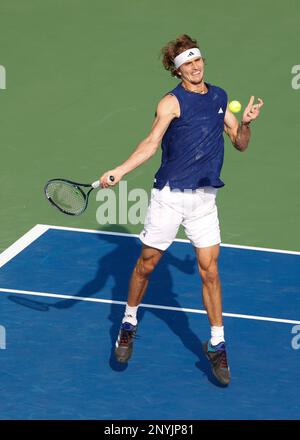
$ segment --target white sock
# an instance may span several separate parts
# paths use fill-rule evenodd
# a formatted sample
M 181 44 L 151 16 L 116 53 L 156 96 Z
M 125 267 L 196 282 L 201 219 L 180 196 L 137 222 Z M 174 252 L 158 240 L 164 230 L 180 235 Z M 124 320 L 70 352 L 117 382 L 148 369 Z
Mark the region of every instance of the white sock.
M 136 315 L 137 315 L 138 306 L 132 307 L 128 306 L 128 304 L 126 304 L 126 307 L 124 317 L 122 321 L 122 323 L 127 322 L 131 323 L 133 325 L 137 325 L 137 319 Z
M 222 342 L 225 342 L 224 335 L 224 327 L 222 326 L 212 326 L 211 329 L 211 339 L 210 341 L 212 345 L 216 345 Z

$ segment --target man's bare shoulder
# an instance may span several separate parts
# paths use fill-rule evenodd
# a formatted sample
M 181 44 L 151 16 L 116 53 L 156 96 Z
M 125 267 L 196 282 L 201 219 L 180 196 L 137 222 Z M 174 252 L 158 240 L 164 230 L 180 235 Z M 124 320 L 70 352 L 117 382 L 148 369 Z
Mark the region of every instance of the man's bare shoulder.
M 162 116 L 173 115 L 173 117 L 179 117 L 180 115 L 180 108 L 179 103 L 177 99 L 174 95 L 168 94 L 167 94 L 160 100 L 157 106 L 156 114 Z

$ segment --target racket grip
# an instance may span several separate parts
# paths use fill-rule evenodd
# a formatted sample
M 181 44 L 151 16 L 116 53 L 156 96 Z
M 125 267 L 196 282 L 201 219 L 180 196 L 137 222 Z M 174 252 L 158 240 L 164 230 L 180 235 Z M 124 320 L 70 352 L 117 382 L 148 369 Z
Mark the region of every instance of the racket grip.
M 98 180 L 94 182 L 90 185 L 95 189 L 97 188 L 100 187 L 100 181 Z
M 98 180 L 96 181 L 91 184 L 94 189 L 98 188 L 99 186 L 100 188 L 100 181 Z M 109 179 L 112 183 L 115 179 L 114 176 L 110 175 L 112 176 L 109 176 Z

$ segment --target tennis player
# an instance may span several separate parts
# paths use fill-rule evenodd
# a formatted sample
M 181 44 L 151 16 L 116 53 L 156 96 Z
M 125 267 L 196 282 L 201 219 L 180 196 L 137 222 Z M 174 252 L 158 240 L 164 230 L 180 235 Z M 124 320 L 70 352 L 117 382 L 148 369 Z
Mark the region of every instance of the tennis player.
M 256 105 L 252 95 L 245 109 L 240 123 L 227 107 L 227 94 L 223 89 L 204 81 L 205 62 L 196 40 L 184 34 L 167 44 L 162 50 L 163 67 L 180 80 L 177 86 L 163 97 L 158 104 L 152 129 L 146 138 L 140 142 L 135 150 L 125 162 L 115 168 L 104 173 L 100 179 L 101 185 L 106 187 L 115 185 L 127 174 L 151 158 L 161 144 L 162 150 L 162 163 L 156 174 L 143 230 L 139 236 L 143 244 L 141 254 L 132 273 L 125 312 L 116 344 L 115 353 L 118 362 L 129 362 L 133 349 L 133 343 L 137 330 L 137 311 L 147 288 L 149 278 L 165 251 L 175 239 L 179 226 L 183 225 L 185 232 L 195 249 L 202 285 L 203 303 L 208 315 L 211 331 L 211 338 L 203 345 L 203 349 L 211 364 L 213 373 L 221 384 L 228 385 L 230 381 L 230 372 L 226 352 L 222 311 L 221 283 L 218 272 L 218 260 L 221 239 L 216 201 L 217 190 L 225 185 L 220 177 L 223 162 L 224 146 L 223 131 L 228 135 L 234 147 L 239 151 L 244 152 L 248 146 L 250 138 L 250 125 L 259 115 L 263 102 L 259 97 Z M 114 182 L 109 181 L 110 174 L 114 176 Z

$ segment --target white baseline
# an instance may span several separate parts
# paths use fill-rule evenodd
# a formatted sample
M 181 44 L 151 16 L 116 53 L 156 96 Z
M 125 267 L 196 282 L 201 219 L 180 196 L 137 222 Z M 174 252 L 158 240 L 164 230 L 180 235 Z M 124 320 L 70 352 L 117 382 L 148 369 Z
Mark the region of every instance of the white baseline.
M 86 297 L 58 294 L 44 292 L 24 291 L 25 290 L 12 289 L 0 288 L 0 292 L 5 293 L 10 293 L 24 295 L 43 297 L 55 298 L 81 301 L 110 304 L 126 305 L 126 301 L 120 301 Z M 300 321 L 294 320 L 277 318 L 260 316 L 240 314 L 230 313 L 223 312 L 223 317 L 227 317 L 247 319 L 254 320 L 276 322 L 280 323 L 295 324 L 300 324 Z M 142 304 L 138 307 L 144 307 L 144 308 L 165 310 L 199 314 L 208 314 L 205 310 L 194 309 L 190 308 L 185 308 L 148 304 Z M 50 307 L 51 307 L 51 304 L 45 304 Z
M 124 236 L 138 239 L 139 235 L 134 234 L 93 230 L 89 229 L 74 228 L 49 225 L 37 224 L 8 248 L 0 254 L 0 268 L 3 266 L 50 229 L 101 234 L 120 236 Z M 125 305 L 126 301 L 119 301 L 107 300 L 96 298 L 82 297 L 66 295 L 41 292 L 28 291 L 13 289 L 0 288 L 0 292 L 7 293 L 13 293 L 22 295 L 26 295 L 67 299 L 73 300 Z M 223 317 L 232 317 L 246 319 L 265 321 L 294 324 L 300 324 L 300 321 L 287 319 L 259 316 L 228 313 L 224 312 Z M 281 253 L 296 255 L 300 255 L 300 252 L 276 249 L 226 244 L 221 244 L 221 246 L 258 251 Z M 208 313 L 204 310 L 193 309 L 187 308 L 181 308 L 157 305 L 145 304 L 141 304 L 140 307 L 153 308 L 164 310 L 180 311 L 189 313 L 204 314 Z M 189 241 L 184 239 L 175 239 L 176 242 L 180 242 L 189 243 Z

